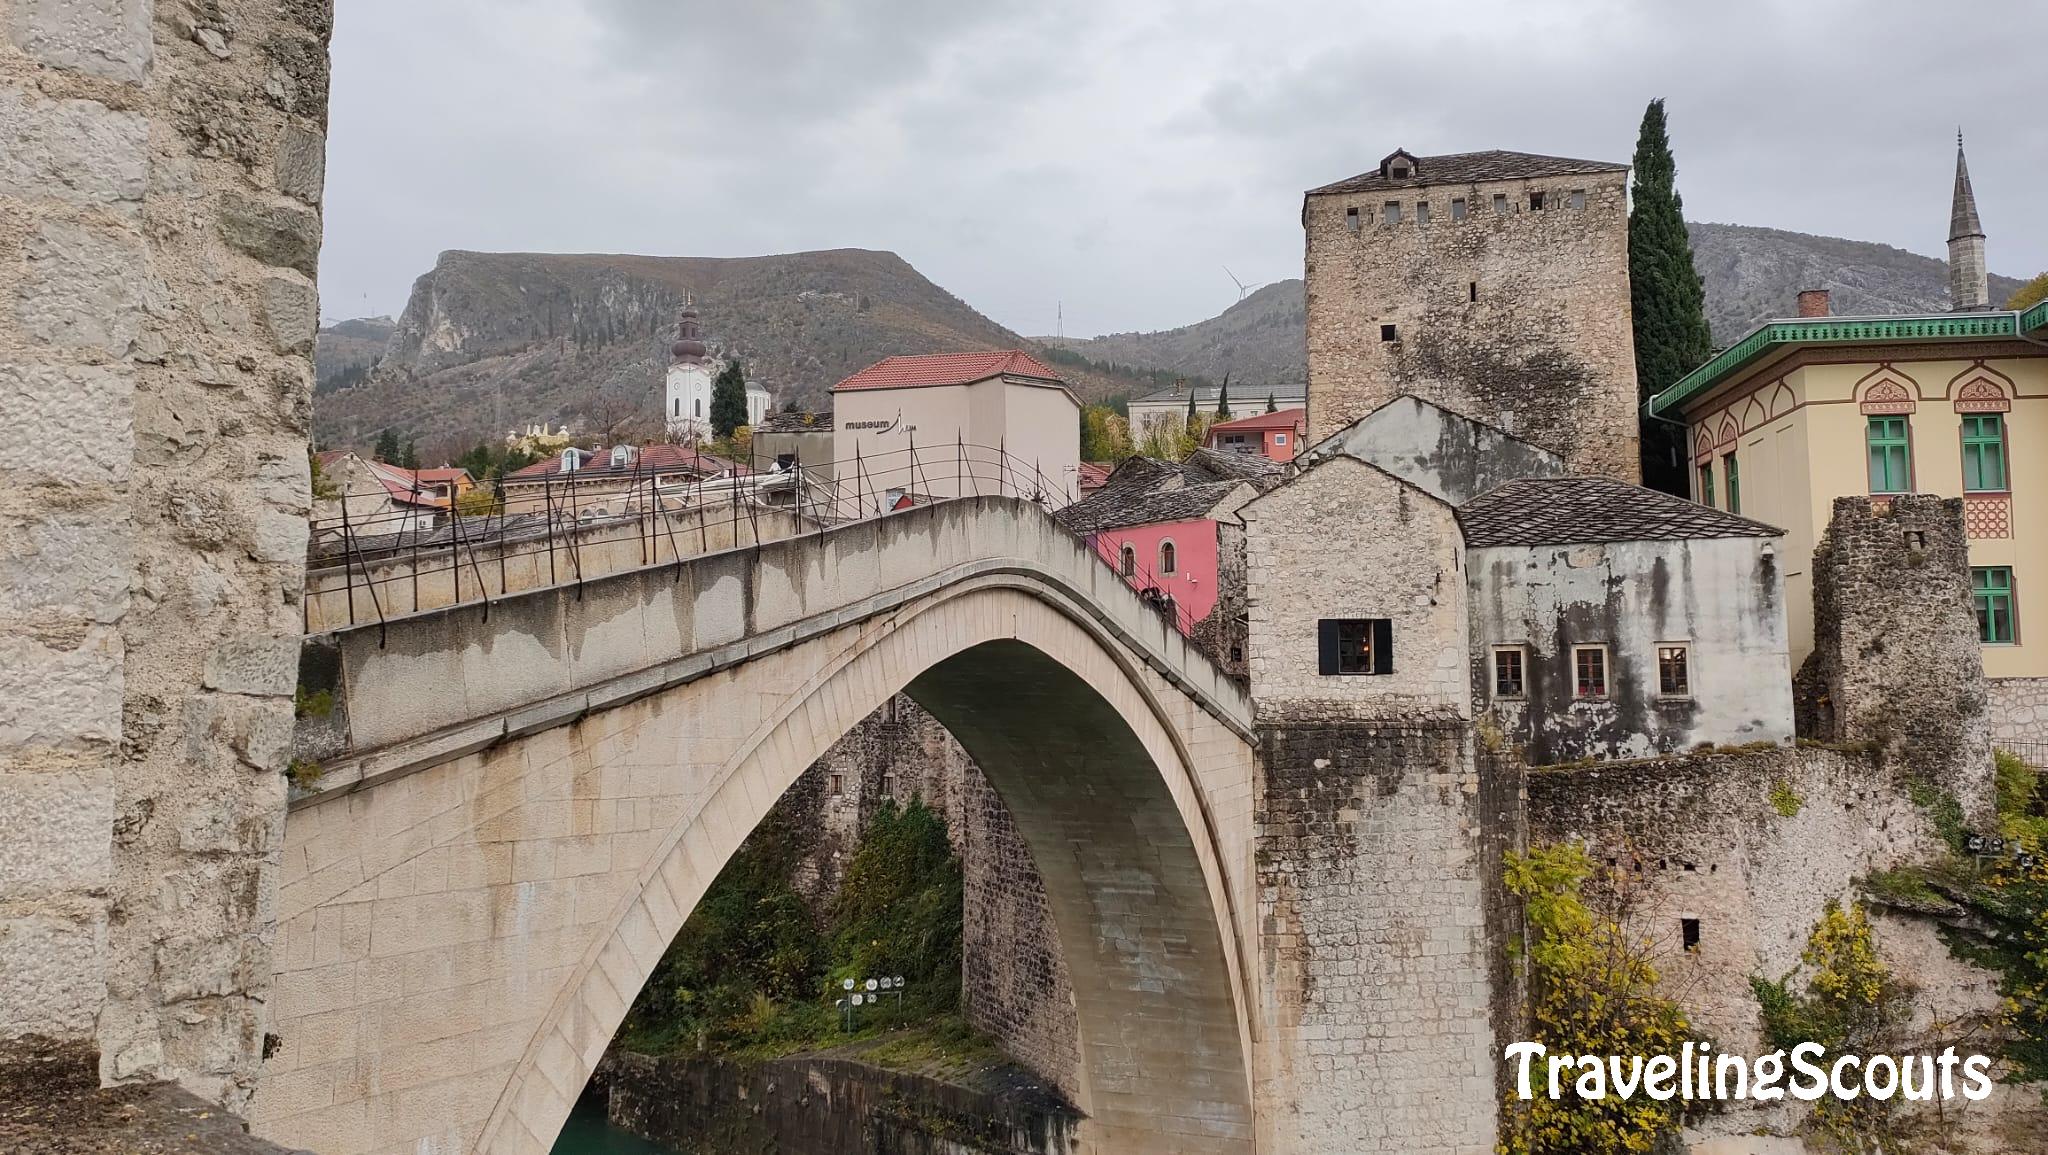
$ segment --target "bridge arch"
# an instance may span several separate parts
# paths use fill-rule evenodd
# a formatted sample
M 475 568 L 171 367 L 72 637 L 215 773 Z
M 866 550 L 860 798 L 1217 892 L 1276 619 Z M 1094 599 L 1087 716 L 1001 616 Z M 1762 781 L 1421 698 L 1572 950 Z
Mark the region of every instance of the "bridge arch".
M 985 567 L 889 609 L 598 713 L 303 805 L 287 824 L 287 849 L 333 865 L 350 853 L 332 842 L 355 829 L 360 880 L 304 910 L 288 882 L 278 1021 L 285 1050 L 266 1070 L 252 1112 L 262 1132 L 319 1150 L 545 1152 L 638 990 L 706 887 L 779 796 L 831 743 L 902 688 L 951 728 L 1007 803 L 1045 881 L 1077 1001 L 1085 1139 L 1100 1151 L 1250 1151 L 1252 1025 L 1245 960 L 1253 929 L 1242 924 L 1251 753 L 1238 732 L 1176 687 L 1066 581 L 1024 567 Z M 380 897 L 406 864 L 384 850 L 393 837 L 425 854 L 514 844 L 511 876 L 481 885 L 489 932 L 452 947 L 472 984 L 395 998 L 369 975 L 443 904 L 426 895 Z M 366 920 L 371 927 L 357 989 L 344 1006 L 295 981 L 296 934 L 322 921 Z M 320 1076 L 291 1058 L 296 1034 L 316 1020 L 355 1016 L 354 1086 L 334 1082 L 320 1104 Z M 601 807 L 662 814 L 647 830 L 578 833 L 580 817 Z M 464 1020 L 479 985 L 494 985 L 503 1022 Z M 597 857 L 596 839 L 610 847 L 605 870 L 565 876 L 566 856 Z M 344 1091 L 359 1091 L 363 1142 L 337 1141 L 349 1118 Z M 426 1055 L 469 1069 L 408 1086 Z M 391 811 L 434 811 L 424 840 Z M 407 1021 L 440 1017 L 450 1007 L 456 1019 L 408 1032 Z M 516 941 L 515 930 L 538 943 L 536 958 Z

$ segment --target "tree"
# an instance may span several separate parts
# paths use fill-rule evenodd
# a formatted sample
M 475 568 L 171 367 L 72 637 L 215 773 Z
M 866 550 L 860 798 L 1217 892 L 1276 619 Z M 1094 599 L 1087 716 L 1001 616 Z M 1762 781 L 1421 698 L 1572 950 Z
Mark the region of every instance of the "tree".
M 391 463 L 407 469 L 419 469 L 419 460 L 416 443 L 413 439 L 408 438 L 399 454 L 397 459 Z
M 389 464 L 399 464 L 403 449 L 395 430 L 387 428 L 379 433 L 372 452 L 372 459 Z
M 1216 412 L 1218 418 L 1228 420 L 1231 415 L 1228 397 L 1228 388 L 1229 374 L 1226 373 L 1220 386 L 1218 404 Z
M 1276 394 L 1269 392 L 1265 412 L 1271 414 L 1277 412 L 1277 407 Z
M 1185 421 L 1186 426 L 1193 426 L 1199 419 L 1196 402 L 1196 392 L 1192 387 L 1190 391 L 1187 411 Z
M 729 440 L 736 429 L 748 423 L 745 376 L 737 359 L 728 361 L 715 378 L 712 391 L 710 418 L 714 437 L 720 440 Z
M 1675 182 L 1675 163 L 1668 139 L 1663 98 L 1650 101 L 1643 118 L 1634 161 L 1634 185 L 1629 227 L 1629 254 L 1639 407 L 1706 361 L 1712 352 L 1711 332 L 1706 318 L 1703 282 L 1697 273 Z M 1682 496 L 1689 494 L 1682 427 L 1649 416 L 1643 411 L 1640 446 L 1644 485 Z
M 2005 307 L 2012 310 L 2023 310 L 2048 299 L 2048 272 L 2043 272 L 2021 286 L 2006 302 Z
M 1080 414 L 1080 434 L 1081 456 L 1082 460 L 1120 462 L 1134 453 L 1128 420 L 1108 405 L 1091 404 L 1083 407 Z

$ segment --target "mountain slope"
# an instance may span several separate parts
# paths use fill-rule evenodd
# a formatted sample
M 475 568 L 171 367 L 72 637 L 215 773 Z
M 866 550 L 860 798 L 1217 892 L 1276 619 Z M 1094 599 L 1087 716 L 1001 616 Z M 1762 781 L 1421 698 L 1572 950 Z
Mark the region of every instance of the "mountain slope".
M 750 379 L 766 384 L 777 401 L 817 406 L 835 381 L 889 354 L 1038 346 L 986 318 L 892 253 L 850 249 L 747 258 L 675 258 L 639 256 L 447 253 L 418 281 L 369 382 L 322 394 L 315 408 L 316 432 L 323 444 L 363 444 L 389 426 L 420 438 L 422 450 L 436 458 L 478 439 L 533 422 L 567 422 L 585 430 L 604 424 L 605 413 L 627 411 L 656 416 L 676 311 L 688 295 L 699 306 L 706 340 L 744 363 Z M 1143 374 L 1105 370 L 1067 356 L 1061 369 L 1084 395 L 1097 396 L 1154 387 Z
M 1792 314 L 1800 289 L 1830 288 L 1836 313 L 1873 315 L 1946 310 L 1949 297 L 1945 262 L 1885 245 L 1747 226 L 1695 223 L 1688 225 L 1698 269 L 1705 284 L 1709 318 L 1717 344 L 1729 344 L 1762 320 Z M 1096 361 L 1166 369 L 1218 378 L 1226 371 L 1253 384 L 1299 382 L 1305 375 L 1303 282 L 1294 278 L 1267 286 L 1213 318 L 1177 329 L 1058 341 L 1059 346 Z M 2018 279 L 1991 276 L 1992 301 L 2001 302 L 2020 286 Z

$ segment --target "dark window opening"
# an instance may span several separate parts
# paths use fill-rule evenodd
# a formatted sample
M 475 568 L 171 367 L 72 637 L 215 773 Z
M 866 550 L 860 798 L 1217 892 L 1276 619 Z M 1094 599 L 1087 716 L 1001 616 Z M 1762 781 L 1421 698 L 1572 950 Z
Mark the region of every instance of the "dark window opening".
M 1525 693 L 1524 652 L 1521 648 L 1505 648 L 1494 651 L 1494 674 L 1495 696 L 1503 698 L 1522 698 Z
M 1924 551 L 1926 547 L 1926 539 L 1924 531 L 1914 530 L 1909 530 L 1904 532 L 1904 542 L 1907 549 L 1913 551 Z
M 1545 193 L 1540 191 L 1532 191 L 1529 195 L 1529 202 L 1531 211 L 1542 211 L 1545 207 Z
M 1690 692 L 1689 671 L 1689 647 L 1685 645 L 1660 645 L 1657 649 L 1660 693 L 1667 696 L 1688 696 Z
M 1608 692 L 1605 648 L 1597 646 L 1575 647 L 1573 654 L 1575 681 L 1575 697 L 1586 698 L 1605 698 Z
M 1361 226 L 1360 210 L 1356 207 L 1349 207 L 1346 212 L 1346 227 L 1353 234 L 1359 233 Z
M 1391 324 L 1383 324 L 1380 328 L 1380 338 L 1382 342 L 1393 342 L 1397 340 L 1397 329 L 1395 325 Z
M 1233 663 L 1237 663 L 1243 661 L 1242 646 L 1237 644 L 1232 644 L 1229 649 L 1229 660 Z
M 1159 548 L 1159 570 L 1162 575 L 1168 575 L 1176 572 L 1177 553 L 1175 544 L 1170 541 L 1164 541 Z
M 893 799 L 897 797 L 897 775 L 892 772 L 883 776 L 882 786 L 884 794 Z
M 1681 918 L 1681 932 L 1683 949 L 1690 952 L 1696 952 L 1699 948 L 1701 939 L 1700 926 L 1700 920 L 1696 918 Z
M 1477 288 L 1477 283 L 1474 281 L 1468 283 L 1468 300 L 1475 303 L 1478 299 Z
M 1411 175 L 1411 171 L 1409 167 L 1405 165 L 1396 165 L 1391 167 L 1391 176 L 1396 179 L 1406 179 Z
M 1736 514 L 1741 514 L 1740 489 L 1740 481 L 1737 456 L 1733 452 L 1722 456 L 1727 505 L 1727 511 Z
M 1122 546 L 1120 560 L 1120 571 L 1122 576 L 1127 578 L 1135 576 L 1136 560 L 1134 547 L 1127 545 Z
M 1321 619 L 1319 623 L 1319 672 L 1324 675 L 1391 675 L 1393 668 L 1390 619 Z
M 831 797 L 837 798 L 844 796 L 844 779 L 842 773 L 832 773 L 829 778 L 829 792 Z

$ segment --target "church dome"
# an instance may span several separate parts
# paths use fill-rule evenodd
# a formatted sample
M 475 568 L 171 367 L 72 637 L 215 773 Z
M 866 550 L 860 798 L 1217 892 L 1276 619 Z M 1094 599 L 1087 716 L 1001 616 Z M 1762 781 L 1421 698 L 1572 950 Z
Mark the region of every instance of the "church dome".
M 687 339 L 679 339 L 671 347 L 672 356 L 679 361 L 691 359 L 700 359 L 706 356 L 707 348 L 701 340 Z
M 673 359 L 678 362 L 701 360 L 707 355 L 707 348 L 699 336 L 697 323 L 699 314 L 693 303 L 687 302 L 679 310 L 677 320 L 677 338 L 671 348 Z

